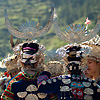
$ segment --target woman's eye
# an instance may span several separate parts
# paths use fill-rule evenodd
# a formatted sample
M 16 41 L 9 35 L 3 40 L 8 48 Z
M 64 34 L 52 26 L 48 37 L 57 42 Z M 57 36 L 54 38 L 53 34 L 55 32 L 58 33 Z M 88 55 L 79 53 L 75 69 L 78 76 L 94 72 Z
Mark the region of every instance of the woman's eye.
M 91 64 L 93 62 L 88 62 L 88 64 Z

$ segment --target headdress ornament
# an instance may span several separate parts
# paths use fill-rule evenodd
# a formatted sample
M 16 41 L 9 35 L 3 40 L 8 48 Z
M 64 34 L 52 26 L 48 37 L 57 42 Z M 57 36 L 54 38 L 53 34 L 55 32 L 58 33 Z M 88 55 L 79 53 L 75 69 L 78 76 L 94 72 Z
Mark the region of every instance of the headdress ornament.
M 80 25 L 71 25 L 67 28 L 66 28 L 64 33 L 60 31 L 60 30 L 57 24 L 57 16 L 55 8 L 54 11 L 54 20 L 53 22 L 55 31 L 57 36 L 61 39 L 67 42 L 73 43 L 74 44 L 70 44 L 63 46 L 62 47 L 57 49 L 57 52 L 62 56 L 64 61 L 66 65 L 70 63 L 74 62 L 76 63 L 77 61 L 77 65 L 79 63 L 80 65 L 80 62 L 83 56 L 86 56 L 84 55 L 90 52 L 90 51 L 89 47 L 84 45 L 78 44 L 77 43 L 83 42 L 92 38 L 97 35 L 98 32 L 100 28 L 100 14 L 96 25 L 94 28 L 94 29 L 88 31 L 84 29 L 86 29 L 85 26 L 78 24 Z M 80 66 L 81 71 L 83 69 L 85 68 Z
M 90 51 L 89 47 L 87 46 L 75 43 L 74 44 L 70 44 L 63 46 L 62 47 L 57 49 L 56 52 L 60 55 L 61 55 L 63 60 L 66 65 L 66 66 L 70 63 L 75 63 L 79 65 L 80 65 L 81 59 L 86 55 L 84 54 L 88 54 Z M 79 69 L 83 70 L 86 68 L 83 66 L 81 67 L 82 66 L 78 66 L 80 67 Z
M 4 9 L 5 21 L 6 25 L 8 29 L 11 34 L 18 38 L 25 39 L 30 39 L 38 37 L 48 32 L 50 29 L 52 25 L 53 21 L 54 7 L 52 7 L 51 10 L 50 14 L 50 18 L 47 23 L 45 27 L 42 28 L 42 27 L 43 26 L 39 27 L 39 23 L 34 23 L 36 22 L 32 21 L 27 22 L 20 26 L 18 30 L 14 29 L 11 25 L 9 20 L 7 12 L 7 8 Z
M 20 63 L 21 55 L 21 51 L 22 41 L 19 39 L 17 39 L 17 40 L 14 44 L 13 39 L 13 35 L 11 35 L 10 39 L 11 47 L 14 52 L 14 54 L 13 55 L 7 54 L 9 55 L 5 57 L 0 63 L 1 67 L 0 65 L 1 68 L 6 68 L 7 71 L 4 73 L 2 74 L 5 75 L 8 77 L 9 77 L 9 73 L 11 73 L 17 71 L 17 70 L 20 71 L 21 67 Z
M 61 62 L 61 58 L 62 60 L 61 56 L 60 56 L 57 54 L 55 49 L 51 49 L 53 50 L 45 51 L 45 58 L 46 62 L 45 67 L 45 71 L 47 71 L 51 73 L 51 77 L 53 77 L 64 74 L 64 70 L 63 65 Z
M 100 37 L 98 36 L 95 37 L 88 41 L 82 43 L 82 45 L 85 45 L 90 47 L 90 52 L 87 54 L 85 56 L 82 60 L 82 65 L 80 66 L 87 66 L 87 59 L 91 59 L 94 60 L 98 62 L 100 62 Z
M 53 21 L 54 7 L 52 6 L 51 8 L 50 17 L 46 25 L 44 26 L 46 27 L 41 28 L 43 27 L 38 24 L 40 23 L 35 23 L 34 21 L 30 21 L 25 23 L 21 26 L 20 26 L 18 30 L 14 29 L 11 25 L 9 20 L 7 12 L 7 8 L 4 9 L 5 17 L 5 22 L 10 33 L 16 37 L 18 38 L 25 39 L 31 39 L 36 38 L 48 32 L 50 29 L 52 25 Z M 42 67 L 43 68 L 44 55 L 43 53 L 45 49 L 45 47 L 43 45 L 35 43 L 37 42 L 35 41 L 27 41 L 14 46 L 13 44 L 14 44 L 12 40 L 13 37 L 12 36 L 10 42 L 12 47 L 14 51 L 17 55 L 20 54 L 18 55 L 22 54 L 21 59 L 22 62 L 27 63 L 31 63 L 29 64 L 33 63 L 38 62 L 38 68 Z M 30 44 L 35 44 L 40 45 L 36 48 L 34 48 L 34 45 L 33 48 L 28 45 Z M 38 48 L 37 52 L 35 52 L 32 54 L 33 50 L 34 52 L 35 50 L 36 49 Z M 24 45 L 27 44 L 25 48 L 24 49 L 23 46 Z M 21 49 L 23 48 L 23 50 Z M 24 58 L 26 59 L 23 59 Z
M 18 69 L 20 69 L 21 65 L 20 67 L 17 62 L 18 62 L 18 58 L 17 55 L 14 54 L 10 56 L 9 54 L 6 58 L 5 57 L 2 61 L 2 66 L 6 65 L 4 66 L 6 67 L 8 72 L 10 73 Z
M 54 22 L 53 20 L 55 32 L 58 37 L 63 40 L 69 43 L 69 42 L 72 43 L 78 43 L 83 42 L 89 40 L 95 36 L 96 36 L 99 31 L 100 27 L 100 14 L 96 25 L 94 28 L 94 29 L 88 31 L 84 30 L 86 29 L 85 26 L 79 24 L 78 26 L 78 24 L 76 25 L 72 24 L 74 25 L 71 25 L 65 29 L 64 33 L 62 32 L 61 31 L 58 26 L 57 23 L 57 17 L 56 10 L 54 10 Z
M 44 65 L 43 67 L 44 61 L 44 53 L 43 53 L 45 50 L 45 46 L 38 43 L 37 42 L 36 40 L 32 41 L 34 40 L 30 41 L 28 41 L 21 43 L 19 43 L 19 44 L 12 47 L 12 48 L 14 52 L 17 56 L 18 58 L 18 62 L 17 60 L 18 65 L 21 65 L 21 62 L 25 63 L 25 61 L 27 65 L 28 64 L 30 63 L 30 64 L 38 62 L 37 70 L 40 72 L 44 70 Z M 12 43 L 11 46 L 13 43 L 12 37 L 10 41 Z
M 28 63 L 29 61 L 27 61 L 29 59 L 31 63 L 35 63 L 35 62 L 38 62 L 36 61 L 36 56 L 39 50 L 39 45 L 37 43 L 29 42 L 29 43 L 25 43 L 22 45 L 22 61 L 23 63 Z M 30 59 L 29 58 L 30 58 Z

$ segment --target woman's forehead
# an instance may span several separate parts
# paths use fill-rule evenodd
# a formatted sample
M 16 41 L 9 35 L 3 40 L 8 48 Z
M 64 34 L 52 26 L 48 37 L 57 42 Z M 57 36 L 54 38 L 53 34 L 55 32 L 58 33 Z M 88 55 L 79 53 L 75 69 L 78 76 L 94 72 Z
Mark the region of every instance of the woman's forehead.
M 91 59 L 87 59 L 87 61 L 97 62 L 96 61 L 96 60 Z

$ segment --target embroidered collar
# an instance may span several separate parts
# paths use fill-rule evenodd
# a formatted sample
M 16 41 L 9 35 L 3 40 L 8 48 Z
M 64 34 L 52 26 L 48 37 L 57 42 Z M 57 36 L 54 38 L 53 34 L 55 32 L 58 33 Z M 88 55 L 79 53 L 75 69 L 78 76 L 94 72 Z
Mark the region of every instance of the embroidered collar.
M 41 74 L 39 72 L 35 72 L 35 74 L 34 75 L 30 74 L 26 73 L 28 72 L 23 71 L 22 74 L 26 79 L 32 80 L 37 79 L 37 77 Z

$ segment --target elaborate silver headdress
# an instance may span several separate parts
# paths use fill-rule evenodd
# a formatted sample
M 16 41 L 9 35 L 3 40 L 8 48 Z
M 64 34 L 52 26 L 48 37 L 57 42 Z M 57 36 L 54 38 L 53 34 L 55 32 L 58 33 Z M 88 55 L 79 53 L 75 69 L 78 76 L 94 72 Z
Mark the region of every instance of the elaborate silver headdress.
M 4 9 L 5 21 L 8 29 L 11 34 L 18 38 L 25 39 L 30 39 L 38 37 L 46 33 L 50 30 L 51 27 L 53 22 L 54 8 L 54 7 L 51 8 L 50 17 L 46 25 L 44 26 L 46 27 L 41 28 L 43 27 L 38 24 L 40 23 L 34 23 L 36 22 L 32 21 L 27 22 L 20 26 L 18 30 L 14 29 L 11 25 L 9 20 L 7 12 L 7 8 Z
M 24 56 L 28 59 L 29 55 L 26 56 L 22 51 L 22 47 L 24 43 L 35 43 L 37 42 L 32 40 L 34 38 L 36 38 L 48 32 L 50 29 L 53 23 L 54 7 L 52 6 L 50 14 L 50 17 L 46 25 L 44 26 L 46 27 L 41 28 L 43 27 L 38 24 L 40 23 L 35 23 L 34 21 L 30 21 L 25 23 L 21 26 L 20 26 L 18 30 L 14 29 L 11 25 L 9 20 L 7 12 L 7 8 L 4 9 L 5 17 L 5 22 L 10 33 L 13 35 L 18 38 L 25 39 L 32 39 L 30 40 L 32 41 L 28 41 L 21 43 L 17 44 L 19 41 L 20 43 L 20 40 L 16 40 L 18 41 L 14 44 L 13 40 L 13 36 L 11 36 L 10 42 L 13 50 L 16 55 L 17 53 L 17 55 L 19 58 L 19 62 L 22 61 L 23 58 L 21 57 Z M 34 55 L 35 58 L 38 63 L 38 67 L 37 68 L 41 71 L 43 70 L 44 56 L 43 51 L 44 53 L 45 47 L 43 45 L 39 44 L 39 49 L 37 53 L 35 54 Z M 33 56 L 32 57 L 33 59 Z
M 45 56 L 46 62 L 45 67 L 45 71 L 47 71 L 51 73 L 51 77 L 53 77 L 64 74 L 64 70 L 63 65 L 61 62 L 62 58 L 57 54 L 55 49 L 51 49 L 53 50 L 45 51 Z
M 87 54 L 86 55 L 82 60 L 81 66 L 87 66 L 87 59 L 96 60 L 94 61 L 100 62 L 100 37 L 98 36 L 96 37 L 95 37 L 88 41 L 82 43 L 82 45 L 89 46 L 90 48 L 90 52 Z
M 0 65 L 4 66 L 5 65 L 7 69 L 7 71 L 11 72 L 10 73 L 18 69 L 19 70 L 21 66 L 19 66 L 17 62 L 18 60 L 18 59 L 17 55 L 14 54 L 10 56 L 11 55 L 9 55 L 5 58 L 2 60 L 2 64 Z
M 57 53 L 61 56 L 63 61 L 64 61 L 65 66 L 66 66 L 70 63 L 74 62 L 79 64 L 80 65 L 81 63 L 81 59 L 88 54 L 89 54 L 90 50 L 91 51 L 89 46 L 79 44 L 75 43 L 73 44 L 69 44 L 61 47 L 56 50 L 56 54 Z M 84 70 L 88 67 L 87 66 L 79 66 L 79 69 Z
M 72 43 L 78 43 L 83 42 L 89 40 L 95 36 L 96 36 L 99 31 L 100 27 L 100 14 L 96 25 L 94 28 L 94 29 L 87 31 L 86 31 L 84 26 L 82 25 L 70 25 L 70 26 L 66 28 L 64 33 L 62 32 L 61 31 L 58 26 L 57 23 L 57 17 L 56 10 L 54 10 L 54 23 L 53 21 L 54 25 L 54 28 L 57 36 L 61 39 L 69 43 L 69 42 Z

